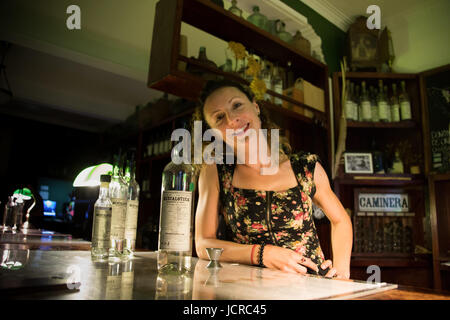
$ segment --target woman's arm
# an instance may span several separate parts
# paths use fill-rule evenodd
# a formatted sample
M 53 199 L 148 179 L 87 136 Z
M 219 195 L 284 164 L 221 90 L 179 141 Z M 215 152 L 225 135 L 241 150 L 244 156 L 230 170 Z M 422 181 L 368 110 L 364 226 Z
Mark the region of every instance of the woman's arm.
M 331 189 L 327 175 L 322 166 L 317 161 L 314 173 L 314 180 L 316 187 L 316 191 L 313 200 L 319 207 L 321 207 L 331 223 L 331 236 L 333 256 L 333 266 L 337 271 L 337 276 L 348 279 L 350 276 L 350 262 L 353 238 L 352 224 L 350 218 L 339 200 Z
M 235 262 L 247 264 L 251 264 L 251 254 L 252 246 L 239 244 L 233 242 L 220 240 L 216 238 L 216 233 L 218 225 L 219 189 L 219 184 L 216 164 L 204 165 L 200 173 L 199 180 L 199 196 L 196 213 L 195 224 L 196 222 L 195 233 L 196 251 L 199 258 L 204 259 L 208 259 L 206 252 L 206 248 L 223 248 L 224 250 L 220 258 L 221 261 Z
M 195 233 L 196 251 L 199 258 L 204 259 L 208 259 L 205 249 L 210 247 L 223 248 L 224 250 L 219 261 L 236 262 L 246 264 L 251 264 L 251 258 L 253 245 L 246 245 L 233 242 L 220 240 L 216 238 L 216 232 L 218 225 L 219 187 L 217 168 L 215 164 L 212 165 L 205 165 L 200 172 L 199 181 L 199 197 L 197 206 L 195 223 L 196 223 Z M 291 272 L 306 273 L 306 268 L 298 263 L 308 266 L 317 271 L 317 267 L 309 258 L 304 258 L 299 254 L 292 250 L 270 245 L 267 245 L 264 250 L 263 260 L 266 267 Z M 258 264 L 258 257 L 259 245 L 253 251 L 253 263 Z

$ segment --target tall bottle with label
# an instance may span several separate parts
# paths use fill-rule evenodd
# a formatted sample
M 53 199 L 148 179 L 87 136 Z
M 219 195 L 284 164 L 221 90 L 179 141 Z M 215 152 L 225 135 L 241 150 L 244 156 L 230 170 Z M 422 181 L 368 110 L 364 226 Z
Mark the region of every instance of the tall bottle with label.
M 177 164 L 171 162 L 163 169 L 162 181 L 158 249 L 158 260 L 157 262 L 158 272 L 183 274 L 191 269 L 191 264 L 193 233 L 195 174 L 194 168 L 189 164 Z M 172 156 L 178 156 L 178 151 L 174 148 Z
M 371 104 L 369 97 L 368 90 L 367 92 L 365 80 L 364 82 L 363 80 L 361 85 L 362 89 L 362 92 L 360 102 L 361 100 L 361 117 L 362 121 L 372 121 L 372 117 Z
M 361 108 L 361 104 L 360 97 L 361 99 L 360 92 L 360 86 L 358 85 L 356 85 L 355 90 L 355 100 L 354 98 L 355 104 L 355 121 L 362 121 L 362 117 L 361 115 L 362 113 Z
M 123 252 L 123 244 L 124 240 L 125 224 L 127 205 L 128 188 L 121 171 L 120 160 L 120 155 L 116 157 L 114 162 L 113 173 L 109 187 L 109 193 L 112 204 L 111 233 L 110 237 L 111 241 L 110 256 L 111 259 L 120 260 Z
M 392 122 L 392 114 L 390 102 L 388 93 L 388 89 L 387 85 L 384 85 L 384 96 L 386 100 L 387 112 L 386 110 L 387 118 L 387 122 Z
M 388 121 L 388 117 L 387 112 L 388 111 L 387 107 L 387 103 L 386 98 L 384 93 L 383 82 L 382 80 L 379 80 L 379 86 L 378 97 L 378 101 L 377 99 L 378 104 L 379 120 L 382 122 L 386 122 Z
M 92 260 L 97 261 L 108 259 L 109 254 L 110 242 L 111 217 L 112 215 L 112 204 L 109 195 L 109 185 L 111 181 L 111 175 L 101 175 L 100 180 L 101 184 L 100 185 L 99 197 L 95 203 L 94 208 L 93 220 L 92 237 L 91 254 Z
M 390 100 L 391 108 L 391 114 L 392 122 L 399 122 L 400 120 L 400 108 L 397 93 L 397 87 L 395 83 L 393 83 L 392 86 L 392 95 Z
M 349 80 L 346 80 L 346 97 L 345 112 L 345 116 L 347 120 L 353 120 L 354 107 L 353 102 L 352 87 Z
M 400 102 L 400 106 L 401 120 L 410 120 L 412 119 L 411 108 L 410 100 L 408 94 L 406 90 L 405 81 L 401 81 L 401 93 L 399 98 Z
M 132 257 L 135 248 L 137 225 L 138 214 L 139 204 L 139 198 L 140 188 L 135 178 L 135 164 L 134 157 L 133 155 L 127 166 L 126 175 L 128 182 L 127 207 L 126 214 L 124 244 L 124 248 L 123 253 L 124 257 Z
M 372 118 L 372 122 L 379 122 L 379 116 L 377 100 L 377 94 L 376 89 L 372 86 L 370 86 L 370 93 L 371 91 L 370 98 L 371 104 Z

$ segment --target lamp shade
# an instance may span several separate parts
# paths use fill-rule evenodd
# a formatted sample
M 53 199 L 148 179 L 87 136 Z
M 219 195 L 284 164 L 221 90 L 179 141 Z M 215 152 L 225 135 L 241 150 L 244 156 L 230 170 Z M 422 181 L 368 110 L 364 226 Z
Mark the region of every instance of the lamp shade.
M 27 188 L 21 188 L 23 189 L 18 189 L 14 191 L 13 196 L 13 197 L 17 198 L 21 198 L 24 200 L 29 200 L 34 197 L 33 196 L 32 192 Z
M 78 174 L 73 183 L 73 187 L 94 187 L 100 185 L 100 175 L 111 173 L 113 168 L 111 164 L 104 163 L 97 165 L 88 167 L 84 169 Z

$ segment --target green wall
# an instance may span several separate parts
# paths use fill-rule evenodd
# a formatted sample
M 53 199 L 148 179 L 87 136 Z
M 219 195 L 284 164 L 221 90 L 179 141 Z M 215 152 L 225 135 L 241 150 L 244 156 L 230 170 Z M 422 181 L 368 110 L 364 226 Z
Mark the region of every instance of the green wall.
M 345 41 L 345 32 L 344 32 L 308 6 L 298 0 L 281 0 L 281 1 L 307 18 L 309 23 L 313 28 L 317 34 L 322 40 L 322 48 L 326 63 L 328 65 L 330 74 L 336 71 L 340 71 L 340 60 L 342 59 Z

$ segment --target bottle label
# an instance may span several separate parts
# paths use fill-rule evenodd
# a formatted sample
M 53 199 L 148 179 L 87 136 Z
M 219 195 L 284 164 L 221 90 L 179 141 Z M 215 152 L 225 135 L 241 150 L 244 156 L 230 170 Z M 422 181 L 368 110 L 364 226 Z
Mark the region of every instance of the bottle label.
M 111 208 L 107 208 L 95 207 L 94 210 L 94 215 L 93 220 L 94 222 L 92 238 L 92 247 L 101 249 L 105 248 L 109 248 L 110 240 L 110 234 L 111 216 L 112 212 Z
M 362 120 L 365 121 L 370 121 L 372 118 L 372 111 L 370 101 L 363 101 L 362 104 Z
M 400 121 L 400 117 L 399 106 L 398 104 L 394 104 L 393 106 L 392 104 L 392 110 L 391 108 L 392 116 L 392 118 L 391 116 L 393 122 L 398 122 Z
M 353 111 L 354 113 L 353 106 L 353 102 L 347 99 L 345 107 L 345 111 L 346 119 L 348 119 L 352 120 L 353 118 Z
M 412 118 L 411 113 L 411 109 L 410 102 L 408 101 L 404 101 L 400 103 L 401 112 L 401 116 L 402 120 L 409 120 Z
M 125 226 L 125 239 L 130 239 L 133 243 L 136 239 L 136 234 L 137 224 L 138 212 L 139 204 L 138 200 L 128 200 L 127 203 L 126 219 Z
M 123 199 L 115 198 L 111 198 L 112 206 L 111 229 L 111 238 L 120 240 L 124 238 L 125 224 L 127 205 L 127 200 Z
M 187 191 L 174 191 L 163 191 L 161 203 L 160 229 L 159 250 L 179 251 L 189 251 L 191 247 L 190 241 L 191 235 L 191 223 L 192 217 L 191 213 L 192 209 L 193 192 Z
M 387 120 L 387 103 L 385 102 L 380 102 L 378 103 L 379 119 L 382 120 Z

